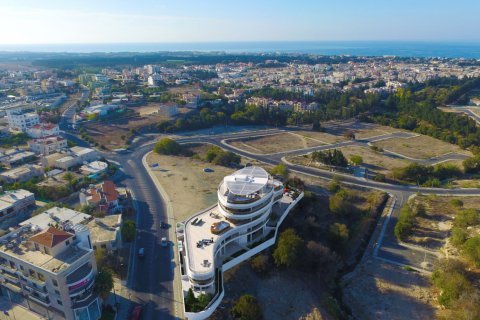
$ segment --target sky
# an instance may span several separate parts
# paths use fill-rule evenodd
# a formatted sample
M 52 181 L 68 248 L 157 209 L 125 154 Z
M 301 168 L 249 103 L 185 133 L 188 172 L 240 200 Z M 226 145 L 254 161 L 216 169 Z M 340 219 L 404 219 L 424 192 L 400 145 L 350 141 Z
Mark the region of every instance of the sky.
M 177 0 L 0 0 L 0 44 L 122 43 L 171 42 L 225 42 L 248 41 L 334 41 L 357 40 L 399 41 L 480 41 L 480 0 L 474 0 L 322 0 Z

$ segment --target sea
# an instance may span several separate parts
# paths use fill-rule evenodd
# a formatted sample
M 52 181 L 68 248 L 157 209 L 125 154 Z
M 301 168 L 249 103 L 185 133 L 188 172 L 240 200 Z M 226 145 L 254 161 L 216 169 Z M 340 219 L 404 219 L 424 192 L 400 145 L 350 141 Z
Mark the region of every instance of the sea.
M 327 55 L 377 56 L 426 57 L 480 59 L 480 42 L 432 42 L 410 41 L 297 41 L 267 42 L 207 42 L 163 43 L 106 43 L 84 44 L 58 44 L 0 45 L 0 51 L 15 52 L 54 52 L 59 53 L 64 52 L 68 53 L 119 52 L 173 52 L 186 51 L 209 52 L 242 53 L 293 53 Z

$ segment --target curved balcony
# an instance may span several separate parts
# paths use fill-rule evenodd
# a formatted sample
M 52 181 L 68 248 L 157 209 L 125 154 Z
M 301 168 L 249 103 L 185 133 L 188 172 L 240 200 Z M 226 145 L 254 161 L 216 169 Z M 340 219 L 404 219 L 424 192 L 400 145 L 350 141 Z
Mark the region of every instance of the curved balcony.
M 94 270 L 90 264 L 86 263 L 81 267 L 76 270 L 67 276 L 67 284 L 70 296 L 70 297 L 74 297 L 82 294 L 86 290 L 92 286 L 93 286 L 95 277 Z

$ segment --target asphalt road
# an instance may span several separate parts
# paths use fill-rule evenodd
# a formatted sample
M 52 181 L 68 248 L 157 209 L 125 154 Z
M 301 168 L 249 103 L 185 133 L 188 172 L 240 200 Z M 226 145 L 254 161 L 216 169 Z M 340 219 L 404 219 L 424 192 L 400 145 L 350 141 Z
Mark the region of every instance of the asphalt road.
M 124 173 L 123 177 L 116 182 L 120 185 L 128 187 L 134 193 L 136 205 L 139 213 L 137 222 L 138 236 L 134 244 L 132 258 L 129 264 L 129 272 L 128 285 L 131 291 L 131 301 L 145 305 L 145 319 L 174 319 L 176 315 L 173 305 L 173 282 L 172 247 L 166 248 L 160 246 L 160 239 L 168 236 L 168 231 L 160 228 L 160 221 L 167 221 L 167 215 L 163 199 L 142 164 L 142 159 L 144 155 L 152 150 L 152 145 L 159 136 L 150 135 L 132 146 L 133 151 L 123 154 L 101 152 L 101 156 L 119 163 Z M 383 240 L 382 246 L 378 252 L 378 256 L 385 259 L 396 260 L 405 264 L 420 264 L 425 261 L 432 261 L 436 258 L 423 250 L 414 250 L 401 246 L 393 235 L 393 228 L 399 209 L 410 195 L 417 192 L 445 195 L 480 195 L 480 189 L 440 189 L 388 184 L 342 174 L 342 182 L 369 188 L 383 190 L 396 196 L 399 200 L 394 211 Z M 215 135 L 202 135 L 177 137 L 178 143 L 208 143 L 216 145 L 241 155 L 271 165 L 277 165 L 289 152 L 279 153 L 272 155 L 261 155 L 251 154 L 222 143 L 226 139 L 257 136 L 264 134 L 280 133 L 280 129 L 234 133 L 222 132 Z M 337 173 L 292 164 L 288 164 L 289 170 L 326 179 L 332 179 Z M 64 134 L 79 145 L 86 146 L 89 145 L 68 131 Z M 140 261 L 135 254 L 139 248 L 145 248 L 146 258 Z M 294 152 L 305 153 L 304 149 Z M 347 141 L 345 145 L 355 142 Z M 322 148 L 318 146 L 315 150 Z

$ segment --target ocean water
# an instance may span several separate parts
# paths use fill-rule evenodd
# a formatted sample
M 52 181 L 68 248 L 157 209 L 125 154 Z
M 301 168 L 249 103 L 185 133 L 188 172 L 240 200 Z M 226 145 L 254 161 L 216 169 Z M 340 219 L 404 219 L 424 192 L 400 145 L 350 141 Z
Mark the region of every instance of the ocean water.
M 263 52 L 296 53 L 327 55 L 381 56 L 390 55 L 406 57 L 434 57 L 457 58 L 469 58 L 480 59 L 480 42 L 429 42 L 397 41 L 329 41 L 291 42 L 208 42 L 186 43 L 116 43 L 94 44 L 68 44 L 0 45 L 0 51 L 57 52 L 74 52 L 79 53 L 102 52 L 132 52 L 189 51 L 210 52 L 217 51 L 229 53 L 259 53 Z

